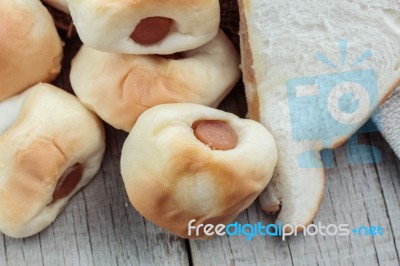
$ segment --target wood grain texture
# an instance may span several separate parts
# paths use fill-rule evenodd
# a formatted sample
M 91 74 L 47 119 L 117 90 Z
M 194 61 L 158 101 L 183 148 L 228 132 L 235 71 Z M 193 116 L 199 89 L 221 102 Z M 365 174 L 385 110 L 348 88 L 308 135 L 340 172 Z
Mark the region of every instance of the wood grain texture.
M 185 241 L 168 233 L 141 217 L 130 205 L 121 179 L 119 162 L 122 146 L 127 134 L 106 126 L 107 140 L 107 149 L 100 172 L 90 184 L 75 196 L 53 224 L 41 233 L 33 237 L 25 239 L 13 239 L 0 235 L 0 265 L 58 265 L 219 265 L 358 265 L 362 266 L 377 265 L 399 265 L 400 227 L 400 164 L 388 145 L 378 133 L 360 136 L 359 142 L 376 146 L 382 153 L 382 163 L 349 165 L 346 145 L 334 151 L 334 167 L 328 170 L 325 197 L 319 213 L 314 223 L 331 224 L 347 223 L 351 227 L 380 225 L 385 229 L 383 237 L 334 236 L 302 236 L 292 237 L 286 242 L 274 237 L 257 237 L 251 241 L 247 241 L 242 237 L 220 237 L 207 241 Z M 222 26 L 238 48 L 236 0 L 221 1 L 223 15 Z M 72 93 L 69 81 L 70 62 L 80 45 L 80 40 L 76 37 L 66 41 L 63 72 L 54 83 Z M 221 104 L 220 108 L 237 114 L 244 118 L 247 111 L 243 88 L 240 82 Z M 239 216 L 237 221 L 241 223 L 269 223 L 274 220 L 261 212 L 257 204 L 253 204 L 250 208 Z M 356 150 L 354 154 L 365 161 L 374 154 L 369 150 L 361 152 Z

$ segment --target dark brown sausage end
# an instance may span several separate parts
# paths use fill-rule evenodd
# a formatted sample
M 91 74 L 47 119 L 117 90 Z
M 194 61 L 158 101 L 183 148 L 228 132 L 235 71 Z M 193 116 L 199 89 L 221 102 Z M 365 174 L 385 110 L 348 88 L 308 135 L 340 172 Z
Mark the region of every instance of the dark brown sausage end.
M 130 37 L 134 41 L 139 44 L 144 45 L 150 45 L 155 44 L 163 40 L 169 33 L 173 23 L 173 19 L 162 17 L 147 17 L 149 18 L 142 19 L 136 27 Z
M 53 199 L 51 203 L 50 204 L 54 203 L 54 202 L 67 196 L 73 191 L 81 180 L 83 173 L 83 168 L 81 164 L 77 163 L 65 171 L 60 178 L 53 193 Z

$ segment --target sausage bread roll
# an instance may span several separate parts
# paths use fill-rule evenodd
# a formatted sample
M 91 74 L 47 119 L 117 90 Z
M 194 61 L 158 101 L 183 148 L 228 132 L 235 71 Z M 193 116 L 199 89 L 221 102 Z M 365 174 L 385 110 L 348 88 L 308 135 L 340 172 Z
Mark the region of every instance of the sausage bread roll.
M 95 112 L 106 122 L 119 129 L 130 131 L 135 122 L 141 113 L 153 106 L 164 103 L 187 102 L 197 103 L 216 107 L 236 83 L 240 76 L 239 63 L 240 59 L 237 52 L 221 30 L 215 39 L 202 47 L 175 55 L 177 58 L 164 57 L 152 55 L 126 55 L 102 52 L 83 46 L 73 61 L 70 76 L 72 86 L 75 93 L 84 105 L 89 109 Z
M 129 54 L 171 54 L 192 49 L 199 47 L 213 39 L 218 31 L 220 20 L 220 8 L 218 0 L 174 0 L 170 1 L 160 0 L 138 0 L 132 1 L 110 0 L 67 0 L 71 15 L 78 32 L 84 44 L 96 50 Z
M 7 235 L 17 238 L 26 237 L 36 234 L 52 223 L 65 206 L 71 197 L 90 181 L 99 169 L 105 148 L 104 131 L 101 121 L 93 114 L 82 106 L 75 97 L 62 90 L 47 84 L 41 83 L 27 90 L 0 103 L 0 231 Z
M 197 235 L 188 231 L 188 223 L 195 218 L 195 224 L 226 224 L 231 222 L 254 201 L 269 182 L 277 161 L 277 152 L 274 140 L 266 128 L 254 120 L 241 119 L 230 113 L 195 104 L 181 104 L 159 105 L 148 110 L 141 115 L 124 144 L 121 159 L 121 172 L 129 198 L 133 206 L 146 218 L 183 238 L 205 238 L 204 234 Z

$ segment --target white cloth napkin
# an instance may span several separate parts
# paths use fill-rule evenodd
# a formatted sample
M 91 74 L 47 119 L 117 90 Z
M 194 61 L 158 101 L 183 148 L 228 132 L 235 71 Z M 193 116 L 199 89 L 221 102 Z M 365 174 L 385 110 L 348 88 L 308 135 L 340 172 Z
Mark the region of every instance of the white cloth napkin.
M 372 119 L 377 126 L 384 137 L 391 146 L 398 157 L 400 158 L 400 87 L 398 87 L 393 94 L 379 109 L 374 115 Z

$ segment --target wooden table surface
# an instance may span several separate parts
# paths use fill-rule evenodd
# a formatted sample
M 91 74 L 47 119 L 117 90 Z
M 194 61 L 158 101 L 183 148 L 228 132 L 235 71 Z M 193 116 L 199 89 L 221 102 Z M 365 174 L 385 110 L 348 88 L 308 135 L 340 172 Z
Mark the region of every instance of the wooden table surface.
M 400 162 L 378 132 L 360 135 L 359 142 L 377 147 L 381 151 L 382 159 L 380 163 L 349 164 L 346 145 L 334 151 L 334 167 L 326 170 L 327 176 L 325 195 L 321 208 L 314 222 L 325 224 L 349 224 L 350 227 L 379 225 L 384 228 L 384 235 L 375 237 L 359 236 L 303 236 L 291 237 L 287 242 L 275 237 L 257 237 L 251 241 L 247 241 L 242 237 L 220 237 L 207 241 L 190 241 L 181 239 L 156 226 L 139 215 L 129 203 L 120 174 L 120 157 L 122 145 L 128 134 L 106 126 L 107 140 L 107 149 L 101 169 L 93 181 L 73 198 L 65 209 L 52 225 L 38 235 L 25 239 L 13 239 L 0 234 L 0 265 L 97 265 L 285 265 L 399 265 L 400 229 Z M 242 116 L 247 113 L 243 87 L 240 83 L 219 107 Z M 79 38 L 75 37 L 66 41 L 63 73 L 54 83 L 71 92 L 68 77 L 70 61 L 80 45 Z M 241 223 L 269 223 L 273 220 L 261 212 L 257 204 L 253 204 L 250 208 L 239 216 L 237 221 Z M 224 28 L 237 45 L 237 30 Z M 374 154 L 370 151 L 356 154 L 365 161 Z M 222 26 L 227 25 L 232 21 L 222 20 Z

